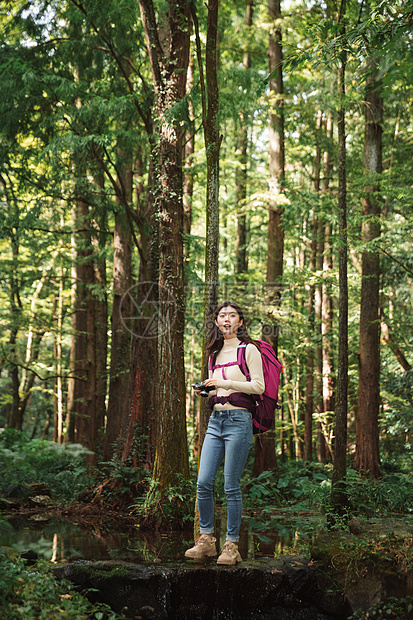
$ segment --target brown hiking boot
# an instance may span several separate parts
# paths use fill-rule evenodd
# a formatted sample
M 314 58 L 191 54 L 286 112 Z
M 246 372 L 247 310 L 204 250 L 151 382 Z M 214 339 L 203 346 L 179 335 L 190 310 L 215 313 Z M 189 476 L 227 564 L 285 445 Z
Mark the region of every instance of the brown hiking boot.
M 228 541 L 227 540 L 223 547 L 221 555 L 218 557 L 217 564 L 229 565 L 233 565 L 237 563 L 242 561 L 242 558 L 238 550 L 238 544 Z
M 216 537 L 209 538 L 207 535 L 203 534 L 197 540 L 194 546 L 185 552 L 185 557 L 196 559 L 201 559 L 209 557 L 214 557 L 217 555 L 216 546 Z

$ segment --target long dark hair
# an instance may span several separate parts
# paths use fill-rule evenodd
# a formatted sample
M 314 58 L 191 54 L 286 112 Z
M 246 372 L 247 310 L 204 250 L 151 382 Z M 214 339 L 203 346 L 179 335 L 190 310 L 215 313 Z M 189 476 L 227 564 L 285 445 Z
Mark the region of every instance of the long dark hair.
M 230 301 L 223 301 L 216 310 L 213 318 L 214 322 L 210 334 L 206 350 L 208 358 L 215 351 L 219 352 L 222 348 L 224 343 L 224 337 L 222 332 L 218 328 L 215 322 L 221 310 L 225 307 L 231 307 L 236 310 L 242 322 L 237 331 L 237 337 L 242 342 L 254 344 L 258 349 L 259 347 L 258 343 L 250 337 L 246 328 L 244 314 L 238 304 Z

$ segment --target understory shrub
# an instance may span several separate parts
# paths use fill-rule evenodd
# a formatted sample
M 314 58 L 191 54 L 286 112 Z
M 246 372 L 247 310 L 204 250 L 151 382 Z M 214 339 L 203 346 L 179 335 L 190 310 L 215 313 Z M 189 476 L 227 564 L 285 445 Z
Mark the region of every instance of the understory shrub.
M 347 495 L 349 499 L 349 504 L 352 514 L 356 514 L 362 516 L 371 517 L 380 515 L 383 516 L 389 513 L 404 513 L 413 511 L 413 477 L 400 472 L 390 473 L 377 480 L 364 477 L 354 470 L 349 469 L 345 478 Z
M 88 619 L 99 620 L 116 620 L 121 617 L 104 604 L 98 603 L 93 604 L 76 591 L 71 583 L 66 581 L 57 582 L 46 563 L 28 567 L 21 557 L 10 558 L 0 550 L 0 620 L 48 620 L 63 619 L 84 620 Z
M 86 455 L 90 453 L 87 449 L 79 444 L 65 444 L 61 446 L 51 441 L 31 440 L 23 433 L 8 428 L 0 433 L 0 470 L 3 474 L 0 478 L 0 494 L 6 497 L 25 498 L 30 494 L 29 484 L 40 483 L 46 486 L 50 491 L 51 495 L 65 501 L 72 501 L 78 494 L 89 486 L 91 482 L 85 461 Z
M 181 474 L 175 473 L 173 477 L 173 481 L 166 489 L 162 490 L 157 482 L 150 478 L 148 482 L 149 486 L 148 493 L 144 496 L 140 497 L 137 502 L 130 507 L 136 515 L 142 519 L 141 525 L 145 527 L 165 528 L 172 529 L 185 527 L 193 523 L 194 519 L 195 495 L 194 483 L 185 479 Z

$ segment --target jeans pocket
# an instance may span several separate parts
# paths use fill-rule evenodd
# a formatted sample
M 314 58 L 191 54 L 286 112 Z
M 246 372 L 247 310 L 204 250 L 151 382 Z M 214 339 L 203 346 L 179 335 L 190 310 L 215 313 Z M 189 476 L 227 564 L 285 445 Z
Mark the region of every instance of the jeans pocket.
M 247 410 L 244 411 L 236 411 L 232 413 L 232 412 L 228 414 L 229 419 L 234 423 L 247 425 L 248 424 L 249 424 L 252 419 L 252 414 Z

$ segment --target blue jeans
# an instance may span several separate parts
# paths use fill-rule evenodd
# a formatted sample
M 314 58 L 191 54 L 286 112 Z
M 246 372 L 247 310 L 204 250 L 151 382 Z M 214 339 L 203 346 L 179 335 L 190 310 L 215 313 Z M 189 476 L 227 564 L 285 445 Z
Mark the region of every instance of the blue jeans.
M 242 499 L 240 487 L 240 480 L 252 442 L 252 415 L 247 409 L 231 409 L 220 411 L 212 411 L 202 448 L 197 485 L 197 495 L 201 534 L 212 534 L 214 530 L 214 483 L 218 469 L 224 459 L 224 476 L 225 482 L 224 487 L 227 504 L 227 540 L 238 543 L 242 514 Z

